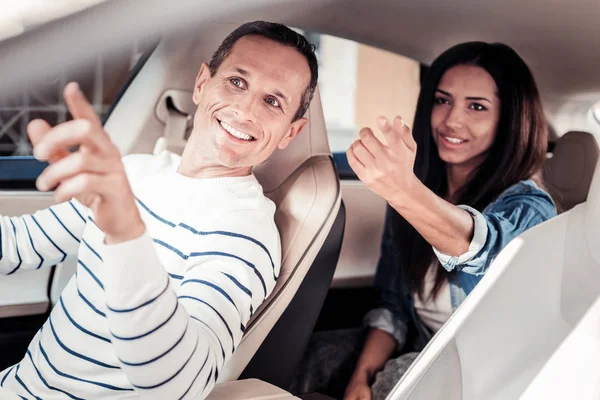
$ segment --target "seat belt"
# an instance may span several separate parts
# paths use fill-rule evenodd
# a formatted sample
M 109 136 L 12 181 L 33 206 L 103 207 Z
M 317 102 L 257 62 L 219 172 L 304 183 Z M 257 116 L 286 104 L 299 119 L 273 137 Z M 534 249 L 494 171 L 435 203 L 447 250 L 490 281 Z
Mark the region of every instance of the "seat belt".
M 187 130 L 187 124 L 191 117 L 189 115 L 182 113 L 175 109 L 167 107 L 167 117 L 165 123 L 165 128 L 163 136 L 158 139 L 153 150 L 153 154 L 156 155 L 165 150 L 167 150 L 176 154 L 181 155 L 186 144 L 187 140 L 186 136 Z

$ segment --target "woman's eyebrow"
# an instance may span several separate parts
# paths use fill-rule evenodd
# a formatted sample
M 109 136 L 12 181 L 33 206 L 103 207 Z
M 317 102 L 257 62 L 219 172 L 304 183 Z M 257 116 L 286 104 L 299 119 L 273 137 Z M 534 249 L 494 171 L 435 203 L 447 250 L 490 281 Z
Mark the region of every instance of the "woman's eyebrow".
M 470 96 L 465 98 L 468 100 L 473 101 L 485 101 L 491 104 L 492 104 L 492 101 L 485 97 L 477 96 Z M 449 97 L 453 97 L 450 93 L 438 88 L 436 91 L 444 95 Z
M 466 97 L 467 100 L 476 101 L 486 101 L 491 104 L 492 102 L 488 99 L 484 97 Z

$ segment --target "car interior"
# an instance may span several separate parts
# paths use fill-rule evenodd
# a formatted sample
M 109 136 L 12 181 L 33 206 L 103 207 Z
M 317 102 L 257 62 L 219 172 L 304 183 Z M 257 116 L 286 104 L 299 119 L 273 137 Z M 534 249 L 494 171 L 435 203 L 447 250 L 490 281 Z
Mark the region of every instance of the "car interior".
M 600 98 L 600 80 L 598 76 L 600 28 L 597 18 L 600 5 L 583 0 L 575 3 L 535 0 L 518 3 L 462 1 L 458 4 L 434 0 L 395 2 L 376 0 L 255 1 L 251 2 L 178 1 L 147 7 L 140 1 L 109 1 L 30 29 L 16 37 L 0 42 L 0 86 L 18 94 L 24 84 L 41 84 L 39 57 L 47 57 L 46 69 L 82 66 L 101 53 L 127 53 L 118 39 L 128 43 L 138 40 L 145 44 L 136 61 L 119 73 L 121 78 L 103 112 L 105 127 L 123 154 L 183 150 L 195 109 L 190 93 L 200 64 L 207 61 L 224 36 L 242 22 L 259 19 L 278 21 L 303 31 L 309 39 L 321 35 L 319 61 L 323 74 L 307 115 L 310 122 L 296 141 L 254 170 L 268 197 L 277 204 L 276 222 L 282 239 L 282 270 L 275 291 L 255 314 L 241 343 L 221 374 L 210 399 L 279 399 L 294 398 L 287 390 L 313 331 L 360 326 L 363 315 L 376 301 L 371 285 L 379 256 L 386 203 L 362 184 L 349 167 L 343 149 L 336 144 L 330 114 L 338 87 L 332 81 L 342 75 L 343 59 L 331 61 L 326 56 L 325 36 L 338 38 L 340 47 L 347 42 L 367 45 L 386 56 L 405 57 L 413 62 L 409 74 L 417 86 L 394 88 L 398 96 L 408 100 L 404 115 L 414 113 L 419 82 L 433 58 L 451 45 L 468 40 L 504 42 L 514 47 L 530 66 L 540 88 L 551 132 L 547 159 L 543 173 L 548 190 L 559 200 L 563 214 L 523 234 L 503 251 L 484 278 L 423 351 L 387 399 L 429 399 L 596 398 L 599 385 L 599 275 L 600 173 L 599 154 L 600 122 L 592 110 Z M 0 277 L 0 370 L 18 361 L 75 270 L 74 261 L 46 269 Z M 51 194 L 37 192 L 33 183 L 44 167 L 31 157 L 0 157 L 0 215 L 19 215 L 50 206 L 53 202 Z M 394 80 L 382 66 L 367 70 L 381 81 Z M 369 92 L 364 104 L 377 109 L 387 107 Z M 0 106 L 0 128 L 7 122 Z M 103 29 L 106 20 L 113 20 L 113 29 Z M 315 394 L 298 396 L 306 400 L 320 398 Z M 337 65 L 328 76 L 327 63 Z M 135 14 L 137 25 L 125 17 Z M 9 61 L 2 54 L 15 54 Z M 360 87 L 353 88 L 361 98 Z
M 600 223 L 600 164 L 599 164 L 586 202 L 526 232 L 506 247 L 494 262 L 490 270 L 441 330 L 437 333 L 394 389 L 391 399 L 497 399 L 512 398 L 527 399 L 560 398 L 592 399 L 597 397 L 600 378 L 598 365 L 600 346 L 600 283 L 600 253 L 597 246 Z M 563 167 L 574 174 L 583 163 L 572 163 Z M 476 339 L 482 335 L 486 336 L 486 341 Z M 587 192 L 587 181 L 582 191 Z

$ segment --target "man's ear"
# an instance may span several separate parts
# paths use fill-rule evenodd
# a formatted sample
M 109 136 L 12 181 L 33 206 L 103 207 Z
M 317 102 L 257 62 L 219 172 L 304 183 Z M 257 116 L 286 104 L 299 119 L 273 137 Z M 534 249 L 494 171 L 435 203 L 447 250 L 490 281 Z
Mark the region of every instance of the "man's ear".
M 303 129 L 308 122 L 308 118 L 300 118 L 292 123 L 288 131 L 284 137 L 278 145 L 278 148 L 282 150 L 286 148 L 289 144 Z
M 193 93 L 193 100 L 196 105 L 200 104 L 199 103 L 200 97 L 200 93 L 203 86 L 208 80 L 211 76 L 210 69 L 207 63 L 203 63 L 196 78 Z

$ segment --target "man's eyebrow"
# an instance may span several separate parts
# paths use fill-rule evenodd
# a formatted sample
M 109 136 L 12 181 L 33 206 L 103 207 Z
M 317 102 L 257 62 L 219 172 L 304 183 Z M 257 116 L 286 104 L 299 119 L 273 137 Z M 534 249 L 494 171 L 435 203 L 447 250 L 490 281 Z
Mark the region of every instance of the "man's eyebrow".
M 235 70 L 234 71 L 240 74 L 245 77 L 247 77 L 251 74 L 249 72 L 241 68 L 237 67 L 233 69 Z
M 284 103 L 289 104 L 290 102 L 289 98 L 282 93 L 282 92 L 278 90 L 274 90 L 273 95 L 283 101 Z

